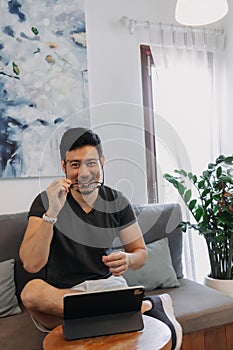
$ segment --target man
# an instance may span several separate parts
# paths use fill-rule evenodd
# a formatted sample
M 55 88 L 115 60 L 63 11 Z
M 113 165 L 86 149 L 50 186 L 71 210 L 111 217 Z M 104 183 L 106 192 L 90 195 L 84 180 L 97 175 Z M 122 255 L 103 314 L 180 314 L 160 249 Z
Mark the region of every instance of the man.
M 52 329 L 62 322 L 63 310 L 63 298 L 65 294 L 106 289 L 128 287 L 122 275 L 128 268 L 138 269 L 144 265 L 147 255 L 145 244 L 132 207 L 126 198 L 119 192 L 104 185 L 103 167 L 105 160 L 100 139 L 93 131 L 81 128 L 75 128 L 67 130 L 60 141 L 61 166 L 66 178 L 54 180 L 47 189 L 36 197 L 30 209 L 28 224 L 20 250 L 20 257 L 26 270 L 34 274 L 45 267 L 45 280 L 35 279 L 27 283 L 22 292 L 21 298 L 37 326 L 45 330 Z M 181 328 L 174 317 L 172 305 L 169 295 L 165 294 L 159 297 L 149 297 L 144 299 L 141 312 L 164 321 L 170 326 L 173 337 L 173 348 L 179 348 L 181 340 L 176 339 Z M 118 237 L 121 241 L 125 251 L 111 251 L 113 240 Z

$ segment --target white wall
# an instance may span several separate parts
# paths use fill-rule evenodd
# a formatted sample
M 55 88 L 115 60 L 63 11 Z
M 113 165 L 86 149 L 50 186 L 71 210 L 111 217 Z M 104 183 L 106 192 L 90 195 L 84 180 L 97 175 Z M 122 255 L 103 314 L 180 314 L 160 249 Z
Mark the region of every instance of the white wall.
M 43 179 L 33 178 L 27 179 L 8 179 L 0 180 L 0 191 L 1 195 L 0 208 L 0 213 L 12 213 L 24 211 L 28 210 L 33 198 L 43 189 L 48 185 L 51 180 L 47 178 Z
M 86 14 L 88 49 L 88 66 L 91 113 L 93 126 L 103 139 L 106 158 L 106 182 L 124 191 L 127 196 L 134 202 L 146 202 L 145 190 L 146 186 L 144 168 L 144 154 L 141 105 L 141 89 L 139 55 L 139 48 L 134 39 L 119 22 L 120 18 L 125 15 L 134 18 L 165 21 L 172 18 L 171 6 L 176 1 L 166 0 L 159 1 L 149 0 L 94 0 L 86 0 Z M 0 191 L 1 195 L 0 208 L 0 213 L 7 213 L 28 210 L 34 196 L 48 185 L 52 179 L 48 178 L 42 179 L 29 178 L 25 179 L 0 179 Z
M 175 1 L 153 1 L 129 0 L 125 1 L 107 0 L 100 0 L 96 1 L 86 0 L 86 12 L 88 48 L 88 59 L 91 105 L 94 106 L 91 112 L 92 125 L 100 134 L 104 142 L 105 152 L 107 159 L 106 174 L 106 183 L 123 191 L 134 202 L 147 202 L 146 191 L 145 156 L 142 101 L 139 43 L 136 36 L 130 34 L 127 28 L 121 25 L 120 19 L 124 16 L 140 20 L 163 21 L 170 21 L 173 17 Z
M 134 36 L 130 34 L 120 23 L 120 17 L 125 16 L 141 20 L 148 20 L 155 22 L 170 23 L 174 22 L 174 7 L 177 0 L 85 0 L 88 48 L 88 69 L 92 126 L 100 135 L 104 142 L 104 149 L 107 160 L 106 165 L 106 183 L 121 189 L 134 202 L 146 202 L 145 192 L 146 187 L 143 131 L 142 100 L 139 46 Z M 1 196 L 0 213 L 14 212 L 28 210 L 32 200 L 36 194 L 47 186 L 52 179 L 22 179 L 0 180 L 0 190 Z M 228 59 L 228 68 L 232 77 L 233 71 L 232 59 Z M 230 33 L 233 21 L 228 18 L 227 27 Z M 232 43 L 229 52 L 229 58 L 233 53 Z
M 167 22 L 171 21 L 173 16 L 175 0 L 164 0 L 160 1 L 150 0 L 100 0 L 94 1 L 90 0 L 86 0 L 86 16 L 88 47 L 89 77 L 91 82 L 90 87 L 90 92 L 92 105 L 113 102 L 121 102 L 141 104 L 140 73 L 139 58 L 140 52 L 135 36 L 130 35 L 126 28 L 121 25 L 120 20 L 123 16 L 136 19 Z

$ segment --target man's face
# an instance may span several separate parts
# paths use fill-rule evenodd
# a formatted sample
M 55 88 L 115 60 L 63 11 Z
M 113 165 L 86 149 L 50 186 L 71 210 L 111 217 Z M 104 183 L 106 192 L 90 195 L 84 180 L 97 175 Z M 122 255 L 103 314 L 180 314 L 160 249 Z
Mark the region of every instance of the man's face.
M 66 159 L 62 162 L 62 166 L 65 173 L 68 179 L 69 179 L 74 183 L 79 183 L 78 188 L 78 192 L 84 195 L 87 195 L 93 192 L 93 188 L 89 187 L 91 183 L 100 181 L 101 171 L 102 167 L 104 163 L 104 156 L 102 156 L 100 160 L 96 147 L 87 145 L 76 149 L 71 151 L 66 151 Z

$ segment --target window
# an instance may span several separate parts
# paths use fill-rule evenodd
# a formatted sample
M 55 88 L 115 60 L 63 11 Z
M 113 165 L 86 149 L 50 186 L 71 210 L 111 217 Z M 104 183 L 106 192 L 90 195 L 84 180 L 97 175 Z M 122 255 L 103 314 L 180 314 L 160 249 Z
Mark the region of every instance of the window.
M 185 220 L 189 213 L 175 189 L 163 179 L 163 174 L 180 168 L 200 174 L 207 166 L 221 151 L 221 91 L 221 82 L 218 63 L 213 52 L 172 48 L 155 48 L 145 45 L 141 45 L 142 76 L 145 132 L 145 139 L 149 145 L 150 138 L 154 137 L 153 149 L 155 157 L 147 158 L 147 173 L 150 174 L 150 168 L 154 168 L 155 174 L 153 180 L 148 181 L 148 193 L 153 191 L 154 187 L 157 189 L 157 202 L 164 203 L 178 201 L 182 208 Z M 185 236 L 184 247 L 184 256 L 186 271 L 186 276 L 202 282 L 204 277 L 209 271 L 209 264 L 205 246 L 201 237 L 196 232 Z M 155 180 L 156 186 L 152 186 Z

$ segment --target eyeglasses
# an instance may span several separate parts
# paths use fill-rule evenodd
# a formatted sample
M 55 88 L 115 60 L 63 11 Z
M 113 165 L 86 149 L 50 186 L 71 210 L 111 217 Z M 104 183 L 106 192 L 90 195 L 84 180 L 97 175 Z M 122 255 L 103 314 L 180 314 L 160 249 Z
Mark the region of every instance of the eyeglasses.
M 72 183 L 70 186 L 70 188 L 74 190 L 79 192 L 81 190 L 85 190 L 85 188 L 91 189 L 93 190 L 97 188 L 102 186 L 103 185 L 103 181 L 101 182 L 97 182 L 83 183 L 79 181 L 79 182 Z
M 85 191 L 85 189 L 89 189 L 94 190 L 97 188 L 102 187 L 104 183 L 104 170 L 102 165 L 101 164 L 102 176 L 102 181 L 92 181 L 88 183 L 80 181 L 75 182 L 70 185 L 70 189 L 72 189 L 78 192 L 81 190 Z M 91 166 L 91 167 L 95 167 L 94 166 L 93 164 L 89 166 Z M 96 159 L 95 159 L 95 161 L 100 161 Z M 98 165 L 95 166 L 99 166 L 99 163 Z M 75 168 L 78 169 L 78 168 L 79 167 Z M 88 162 L 87 165 L 88 167 Z M 80 165 L 80 162 L 79 163 Z
M 98 159 L 92 158 L 94 159 L 89 159 L 81 161 L 81 162 L 77 160 L 65 160 L 64 162 L 66 166 L 68 164 L 69 167 L 75 170 L 79 169 L 82 164 L 83 166 L 83 164 L 90 169 L 94 169 L 99 167 L 100 165 L 100 159 Z

